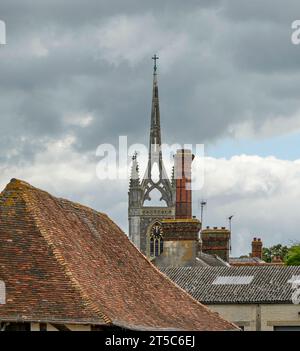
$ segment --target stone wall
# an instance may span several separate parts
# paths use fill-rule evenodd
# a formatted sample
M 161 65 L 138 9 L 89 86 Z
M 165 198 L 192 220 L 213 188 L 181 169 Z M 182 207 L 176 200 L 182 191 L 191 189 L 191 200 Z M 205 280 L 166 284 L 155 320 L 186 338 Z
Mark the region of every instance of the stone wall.
M 224 318 L 236 324 L 241 327 L 246 331 L 273 331 L 274 327 L 283 326 L 298 326 L 300 331 L 300 305 L 286 304 L 228 304 L 226 305 L 207 305 L 210 309 L 219 313 Z

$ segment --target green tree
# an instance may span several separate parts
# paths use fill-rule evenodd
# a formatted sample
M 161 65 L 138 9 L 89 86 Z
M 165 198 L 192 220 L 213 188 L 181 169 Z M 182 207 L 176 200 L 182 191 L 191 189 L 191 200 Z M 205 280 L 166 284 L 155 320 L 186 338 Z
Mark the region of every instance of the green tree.
M 266 262 L 272 262 L 272 258 L 275 257 L 280 257 L 284 262 L 289 252 L 289 248 L 280 244 L 278 244 L 268 248 L 264 247 L 263 250 L 263 260 Z
M 298 245 L 293 245 L 289 250 L 285 261 L 287 265 L 291 266 L 291 265 L 295 266 L 299 266 L 300 264 L 300 244 L 296 244 Z

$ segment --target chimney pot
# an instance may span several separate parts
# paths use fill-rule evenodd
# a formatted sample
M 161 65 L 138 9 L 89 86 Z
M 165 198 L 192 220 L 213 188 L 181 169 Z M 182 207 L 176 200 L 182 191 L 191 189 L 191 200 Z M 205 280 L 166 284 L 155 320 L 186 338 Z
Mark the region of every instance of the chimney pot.
M 192 219 L 192 202 L 191 179 L 191 168 L 193 157 L 191 150 L 183 149 L 178 149 L 175 158 L 175 168 L 176 190 L 176 196 L 175 217 L 179 219 Z
M 251 257 L 255 257 L 261 259 L 262 259 L 262 242 L 260 238 L 258 238 L 254 237 L 252 243 L 252 248 Z
M 224 261 L 229 262 L 230 242 L 230 235 L 225 231 L 226 227 L 217 227 L 215 226 L 210 228 L 212 228 L 211 234 L 213 234 L 209 236 L 210 232 L 207 233 L 203 232 L 201 234 L 201 239 L 203 244 L 202 248 L 202 252 L 212 255 L 216 255 L 223 259 Z M 209 227 L 206 228 L 209 229 Z

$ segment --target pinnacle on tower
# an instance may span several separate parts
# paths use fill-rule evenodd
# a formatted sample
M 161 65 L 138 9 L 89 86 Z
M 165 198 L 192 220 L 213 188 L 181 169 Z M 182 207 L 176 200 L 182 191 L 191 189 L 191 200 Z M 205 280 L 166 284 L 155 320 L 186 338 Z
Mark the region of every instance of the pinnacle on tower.
M 175 188 L 176 187 L 175 174 L 175 168 L 173 165 L 172 169 L 171 180 L 171 184 L 172 188 Z
M 137 153 L 136 151 L 132 157 L 132 163 L 130 179 L 130 188 L 137 187 L 141 186 L 140 185 L 139 171 L 139 167 L 137 159 Z

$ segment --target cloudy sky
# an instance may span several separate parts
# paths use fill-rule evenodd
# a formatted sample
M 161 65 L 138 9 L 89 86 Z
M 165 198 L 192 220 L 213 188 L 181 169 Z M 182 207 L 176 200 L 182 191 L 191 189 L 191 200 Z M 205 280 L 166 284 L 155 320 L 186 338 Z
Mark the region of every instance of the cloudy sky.
M 5 21 L 7 28 L 7 45 L 0 45 L 0 185 L 2 189 L 12 177 L 21 178 L 58 196 L 81 202 L 107 213 L 127 232 L 127 195 L 128 185 L 126 180 L 99 180 L 96 175 L 96 166 L 100 159 L 96 155 L 97 146 L 104 143 L 118 145 L 118 135 L 128 135 L 128 143 L 147 143 L 150 117 L 152 66 L 151 55 L 159 53 L 159 81 L 163 142 L 205 144 L 205 181 L 203 189 L 194 193 L 194 214 L 199 215 L 198 199 L 205 199 L 209 202 L 205 212 L 205 225 L 222 226 L 227 224 L 227 217 L 233 213 L 233 255 L 248 253 L 252 236 L 260 236 L 266 245 L 299 241 L 300 212 L 300 47 L 291 43 L 291 23 L 300 17 L 300 0 L 190 0 L 186 2 L 177 0 L 151 1 L 129 0 L 63 0 L 0 0 L 0 20 Z

